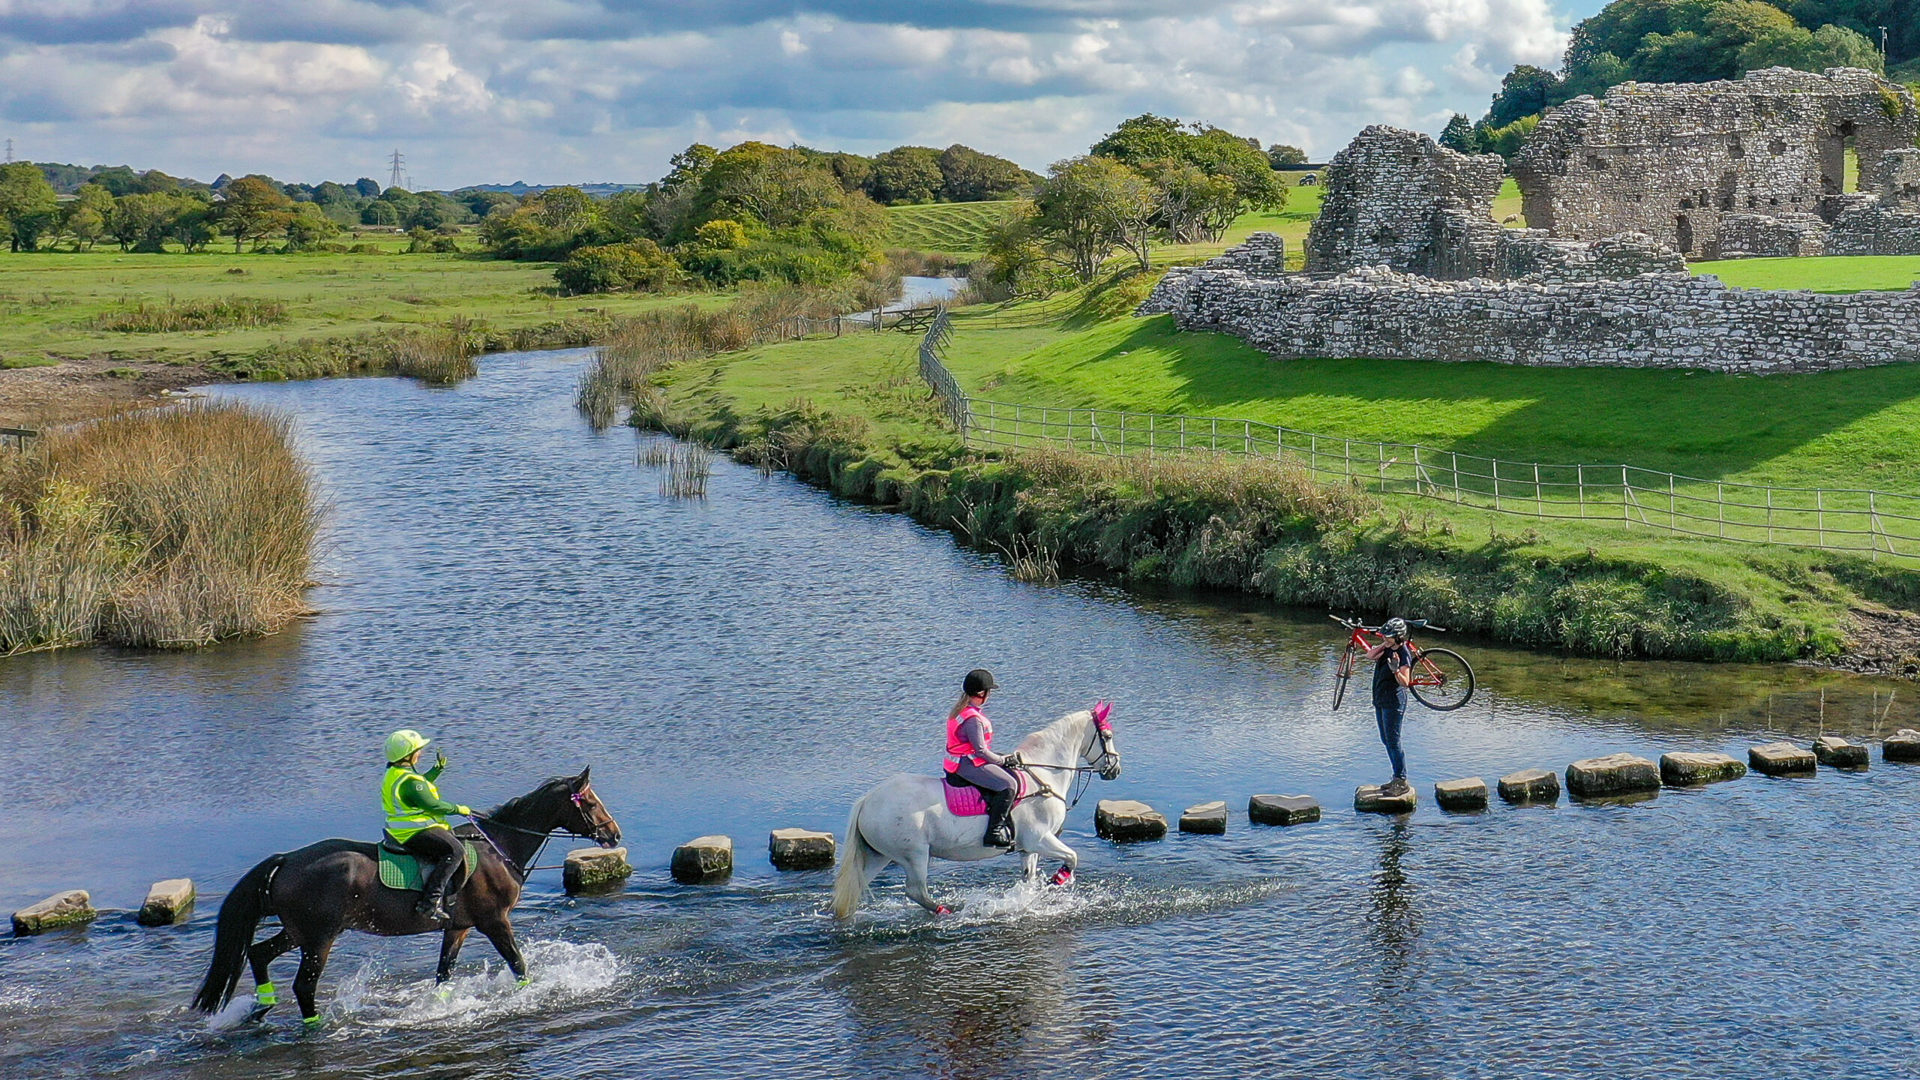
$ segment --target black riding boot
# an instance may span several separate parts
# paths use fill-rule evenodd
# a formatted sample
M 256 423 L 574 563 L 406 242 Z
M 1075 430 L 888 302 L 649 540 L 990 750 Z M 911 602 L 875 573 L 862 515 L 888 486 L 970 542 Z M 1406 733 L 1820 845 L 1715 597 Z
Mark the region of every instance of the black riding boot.
M 1012 791 L 983 790 L 984 799 L 988 808 L 987 825 L 983 843 L 990 847 L 1010 848 L 1014 846 L 1015 838 L 1009 819 L 1014 802 Z
M 448 895 L 459 860 L 443 859 L 436 863 L 426 877 L 421 897 L 415 907 L 415 914 L 437 921 L 445 921 L 451 918 L 447 909 Z

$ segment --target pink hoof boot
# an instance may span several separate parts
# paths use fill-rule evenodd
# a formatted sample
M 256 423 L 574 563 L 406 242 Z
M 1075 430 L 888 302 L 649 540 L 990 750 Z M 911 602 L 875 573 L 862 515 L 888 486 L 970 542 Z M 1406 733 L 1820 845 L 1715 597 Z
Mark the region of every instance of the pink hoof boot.
M 933 913 L 937 916 L 951 915 L 952 913 L 951 909 L 944 905 L 939 905 Z
M 1070 884 L 1074 876 L 1072 868 L 1062 865 L 1050 879 L 1050 883 L 1056 886 L 1062 886 Z

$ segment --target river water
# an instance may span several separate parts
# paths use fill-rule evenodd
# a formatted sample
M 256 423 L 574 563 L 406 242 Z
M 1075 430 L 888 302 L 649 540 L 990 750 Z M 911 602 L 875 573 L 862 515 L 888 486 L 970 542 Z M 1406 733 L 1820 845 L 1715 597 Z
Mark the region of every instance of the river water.
M 1920 973 L 1908 959 L 1920 773 L 1896 766 L 1789 781 L 1754 778 L 1625 806 L 1565 805 L 1449 817 L 1430 806 L 1430 783 L 1620 751 L 1731 750 L 1780 733 L 1887 731 L 1916 720 L 1911 688 L 1811 671 L 1569 661 L 1465 641 L 1484 688 L 1465 710 L 1413 718 L 1407 746 L 1427 803 L 1405 821 L 1353 815 L 1351 789 L 1386 772 L 1368 713 L 1328 708 L 1337 629 L 1323 617 L 1234 600 L 1131 596 L 1098 581 L 1026 586 L 944 534 L 721 460 L 705 502 L 664 499 L 629 430 L 591 433 L 569 406 L 583 352 L 488 357 L 478 378 L 448 391 L 382 378 L 218 389 L 292 414 L 334 507 L 315 619 L 275 638 L 178 655 L 75 651 L 0 660 L 0 906 L 9 911 L 62 888 L 87 887 L 107 913 L 87 931 L 0 942 L 0 1077 L 954 1077 L 1545 1076 L 1912 1075 Z M 377 836 L 381 737 L 403 723 L 431 733 L 453 762 L 441 785 L 452 799 L 486 806 L 586 764 L 624 827 L 636 871 L 624 894 L 574 901 L 539 874 L 517 918 L 536 981 L 516 991 L 483 941 L 469 944 L 451 996 L 431 992 L 436 939 L 343 938 L 321 987 L 326 1026 L 305 1034 L 288 1006 L 254 1027 L 217 1031 L 184 1007 L 207 962 L 218 895 L 260 857 L 328 835 Z M 1140 798 L 1165 811 L 1225 798 L 1234 812 L 1228 835 L 1117 847 L 1092 837 L 1091 798 L 1071 814 L 1064 839 L 1085 856 L 1078 884 L 1034 894 L 1014 886 L 1014 861 L 937 868 L 935 885 L 960 912 L 937 922 L 907 904 L 894 869 L 851 928 L 826 918 L 827 872 L 777 874 L 763 854 L 772 827 L 842 828 L 850 801 L 886 774 L 937 767 L 943 715 L 961 672 L 982 664 L 999 674 L 996 725 L 1010 737 L 1098 696 L 1112 697 L 1126 773 L 1093 796 Z M 665 873 L 674 844 L 713 831 L 736 838 L 739 870 L 724 886 L 680 888 Z M 190 924 L 140 930 L 129 916 L 152 880 L 190 875 L 207 893 Z M 1255 792 L 1308 792 L 1327 806 L 1322 823 L 1285 829 L 1249 827 L 1243 807 Z

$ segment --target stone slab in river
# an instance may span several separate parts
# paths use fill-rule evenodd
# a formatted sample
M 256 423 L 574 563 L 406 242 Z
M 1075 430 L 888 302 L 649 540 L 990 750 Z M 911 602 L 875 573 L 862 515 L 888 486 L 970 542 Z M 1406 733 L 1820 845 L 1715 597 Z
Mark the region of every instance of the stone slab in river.
M 1167 820 L 1147 804 L 1133 800 L 1101 800 L 1097 806 L 1095 820 L 1097 836 L 1117 842 L 1127 842 L 1162 839 L 1167 833 Z
M 1489 803 L 1489 790 L 1484 780 L 1478 777 L 1438 782 L 1434 787 L 1436 803 L 1444 810 L 1452 812 L 1472 812 L 1486 809 Z
M 1912 729 L 1901 729 L 1883 742 L 1882 749 L 1883 762 L 1920 762 L 1920 732 Z
M 193 910 L 197 895 L 195 887 L 189 878 L 161 880 L 152 886 L 136 916 L 137 923 L 144 926 L 165 926 L 183 921 Z
M 700 884 L 729 878 L 733 868 L 733 843 L 730 837 L 723 835 L 710 835 L 697 838 L 675 849 L 671 862 L 671 873 L 675 880 L 689 884 Z
M 1819 764 L 1834 768 L 1861 771 L 1871 767 L 1868 747 L 1837 736 L 1824 736 L 1815 740 L 1811 748 Z
M 1192 833 L 1212 835 L 1221 835 L 1226 832 L 1227 820 L 1227 810 L 1225 801 L 1214 801 L 1196 805 L 1188 808 L 1183 812 L 1179 820 L 1179 830 L 1184 833 Z
M 771 863 L 779 870 L 805 870 L 831 868 L 834 864 L 836 851 L 836 839 L 831 833 L 797 828 L 784 828 L 771 831 L 769 842 L 769 855 Z
M 1782 776 L 1812 774 L 1816 769 L 1817 760 L 1813 752 L 1788 742 L 1782 741 L 1749 748 L 1749 763 L 1754 770 L 1768 776 Z
M 83 890 L 70 890 L 52 896 L 12 914 L 12 925 L 14 936 L 30 936 L 52 930 L 83 925 L 92 921 L 97 914 L 91 905 L 89 894 Z
M 1403 794 L 1390 796 L 1383 794 L 1383 785 L 1364 785 L 1355 790 L 1354 809 L 1359 812 L 1390 814 L 1404 814 L 1413 812 L 1417 805 L 1417 791 L 1410 786 Z
M 1705 752 L 1674 752 L 1662 755 L 1660 762 L 1661 779 L 1664 784 L 1671 787 L 1697 786 L 1737 779 L 1746 775 L 1748 766 L 1726 754 Z
M 1284 826 L 1318 821 L 1321 817 L 1321 808 L 1316 799 L 1305 795 L 1255 795 L 1249 800 L 1248 815 L 1250 820 L 1257 824 Z
M 1661 772 L 1654 762 L 1630 753 L 1619 753 L 1600 757 L 1579 760 L 1569 765 L 1566 774 L 1567 788 L 1571 795 L 1582 798 L 1603 798 L 1657 792 L 1661 785 Z
M 1543 769 L 1529 769 L 1519 771 L 1503 777 L 1498 781 L 1497 790 L 1502 799 L 1511 804 L 1557 804 L 1561 793 L 1561 783 L 1557 773 Z
M 593 848 L 576 850 L 568 853 L 563 863 L 563 886 L 568 894 L 588 893 L 616 888 L 632 874 L 632 868 L 627 859 L 627 850 L 624 846 L 606 849 Z

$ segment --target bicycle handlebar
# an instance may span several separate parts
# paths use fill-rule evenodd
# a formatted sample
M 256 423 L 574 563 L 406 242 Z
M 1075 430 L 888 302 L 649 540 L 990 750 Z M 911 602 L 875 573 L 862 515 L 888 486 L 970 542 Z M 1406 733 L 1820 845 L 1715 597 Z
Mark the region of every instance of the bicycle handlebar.
M 1356 629 L 1378 634 L 1381 630 L 1381 627 L 1365 625 L 1356 619 L 1345 618 L 1329 614 L 1331 619 L 1349 629 Z M 1415 629 L 1431 630 L 1437 632 L 1447 632 L 1446 628 L 1435 625 L 1423 619 L 1407 619 L 1406 622 L 1410 630 Z

